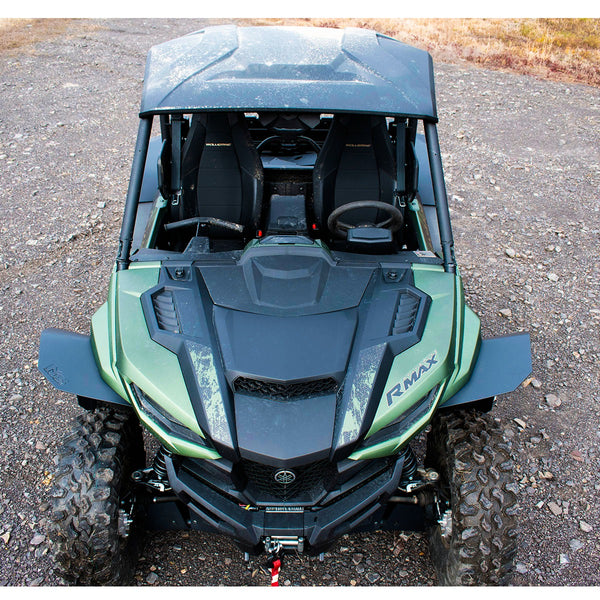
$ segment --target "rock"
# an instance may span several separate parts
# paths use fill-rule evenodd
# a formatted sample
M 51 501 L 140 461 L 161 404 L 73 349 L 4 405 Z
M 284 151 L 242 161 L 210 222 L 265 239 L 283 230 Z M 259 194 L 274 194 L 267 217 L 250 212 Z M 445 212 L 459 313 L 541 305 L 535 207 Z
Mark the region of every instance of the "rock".
M 559 278 L 558 275 L 557 275 L 553 273 L 548 273 L 547 276 L 548 279 L 553 282 L 557 282 Z
M 580 540 L 576 539 L 572 539 L 570 542 L 570 547 L 572 551 L 576 551 L 582 548 L 584 545 Z
M 516 564 L 516 570 L 518 573 L 525 574 L 528 572 L 527 566 L 524 563 L 518 562 Z
M 556 516 L 560 516 L 562 514 L 562 510 L 560 506 L 553 501 L 552 501 L 547 504 L 547 505 L 552 514 Z
M 151 585 L 155 584 L 158 580 L 158 576 L 155 572 L 151 572 L 146 578 L 146 582 Z
M 573 450 L 570 454 L 571 457 L 575 460 L 579 462 L 583 462 L 584 460 L 582 454 L 577 450 Z
M 98 202 L 97 205 L 98 208 L 103 209 L 106 207 L 106 202 L 102 201 L 103 202 Z
M 560 554 L 559 557 L 559 561 L 561 565 L 569 564 L 570 562 L 567 554 Z
M 376 582 L 381 578 L 380 574 L 373 572 L 371 572 L 366 575 L 367 580 L 371 583 L 375 583 Z
M 355 565 L 357 565 L 361 562 L 363 558 L 363 554 L 359 553 L 356 553 L 352 555 L 352 560 Z
M 46 445 L 39 441 L 37 441 L 35 446 L 36 450 L 42 450 L 40 451 L 46 450 Z
M 401 570 L 397 571 L 397 575 L 402 578 L 406 577 L 408 576 L 408 572 L 406 570 L 400 569 Z
M 228 557 L 227 556 L 224 560 L 224 564 L 227 565 L 231 565 L 232 563 L 232 559 Z
M 518 418 L 516 418 L 512 420 L 523 429 L 526 429 L 527 427 L 527 423 L 524 421 Z
M 510 247 L 505 250 L 506 257 L 507 256 L 510 258 L 514 258 L 516 255 L 516 251 Z
M 505 317 L 508 318 L 512 316 L 512 312 L 510 308 L 504 308 L 499 311 L 500 314 Z
M 30 545 L 37 546 L 41 544 L 46 538 L 46 536 L 42 534 L 36 534 L 30 541 Z
M 561 401 L 559 397 L 553 394 L 547 394 L 545 397 L 545 401 L 548 406 L 552 409 L 556 409 L 557 408 L 561 405 Z
M 365 569 L 364 565 L 360 564 L 356 566 L 356 569 L 355 569 L 358 574 L 360 574 L 364 573 Z
M 542 388 L 541 387 L 542 385 L 540 381 L 535 378 L 534 377 L 531 381 L 531 385 L 536 389 Z
M 582 520 L 579 522 L 579 526 L 582 531 L 588 533 L 592 531 L 593 529 L 593 527 L 586 522 Z
M 9 403 L 11 404 L 15 403 L 20 402 L 23 400 L 23 396 L 19 394 L 15 394 L 11 396 L 10 396 L 8 400 Z
M 4 542 L 7 545 L 10 539 L 10 532 L 3 533 L 0 537 Z

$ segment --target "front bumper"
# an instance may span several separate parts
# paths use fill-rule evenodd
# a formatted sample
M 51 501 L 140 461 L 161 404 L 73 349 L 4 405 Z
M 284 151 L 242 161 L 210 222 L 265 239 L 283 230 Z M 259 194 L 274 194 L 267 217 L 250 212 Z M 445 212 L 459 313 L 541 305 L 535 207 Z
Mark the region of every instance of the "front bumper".
M 240 476 L 239 469 L 225 461 L 207 461 L 173 457 L 166 457 L 166 466 L 170 483 L 175 494 L 202 523 L 204 529 L 229 536 L 246 550 L 254 551 L 266 537 L 292 536 L 304 539 L 306 551 L 310 553 L 322 552 L 341 536 L 358 528 L 381 509 L 396 490 L 401 478 L 404 462 L 404 456 L 370 461 L 344 461 L 336 466 L 337 475 L 327 487 L 316 485 L 297 493 L 295 497 L 283 500 L 267 494 Z

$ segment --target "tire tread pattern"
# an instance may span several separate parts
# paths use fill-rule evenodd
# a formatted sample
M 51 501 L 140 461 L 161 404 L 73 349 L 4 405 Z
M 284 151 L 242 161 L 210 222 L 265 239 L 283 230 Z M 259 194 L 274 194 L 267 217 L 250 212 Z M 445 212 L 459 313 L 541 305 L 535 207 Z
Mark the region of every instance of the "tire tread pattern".
M 126 539 L 118 534 L 118 514 L 121 497 L 127 487 L 131 471 L 144 466 L 143 438 L 138 421 L 133 414 L 109 408 L 101 408 L 79 416 L 74 427 L 64 440 L 58 454 L 55 482 L 50 494 L 49 535 L 57 574 L 68 584 L 85 585 L 123 585 L 129 583 L 133 574 L 140 548 L 141 536 L 134 526 Z
M 452 512 L 452 535 L 448 544 L 442 540 L 439 526 L 435 522 L 429 532 L 430 553 L 441 585 L 506 585 L 510 582 L 517 545 L 518 488 L 513 479 L 514 460 L 510 444 L 497 421 L 476 411 L 464 410 L 436 415 L 428 435 L 426 465 L 439 471 L 441 483 L 449 487 Z

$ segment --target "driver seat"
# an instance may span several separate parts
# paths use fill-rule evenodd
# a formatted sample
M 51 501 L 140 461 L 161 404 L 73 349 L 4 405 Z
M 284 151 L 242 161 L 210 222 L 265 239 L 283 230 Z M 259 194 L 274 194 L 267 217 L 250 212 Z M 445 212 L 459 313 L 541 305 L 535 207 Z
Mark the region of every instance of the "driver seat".
M 379 201 L 393 204 L 396 172 L 394 154 L 387 128 L 385 117 L 368 115 L 340 115 L 334 116 L 330 130 L 315 163 L 313 174 L 313 203 L 316 225 L 322 230 L 327 230 L 327 220 L 332 211 L 342 205 L 358 201 Z M 388 217 L 376 209 L 365 208 L 353 211 L 344 216 L 344 221 L 352 225 L 383 220 Z

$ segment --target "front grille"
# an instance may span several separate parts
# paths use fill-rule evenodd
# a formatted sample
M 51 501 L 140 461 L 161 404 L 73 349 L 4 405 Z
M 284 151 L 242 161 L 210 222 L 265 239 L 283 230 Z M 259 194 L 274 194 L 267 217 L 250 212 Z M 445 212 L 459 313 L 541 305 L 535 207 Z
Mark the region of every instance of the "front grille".
M 303 382 L 271 382 L 262 380 L 243 377 L 239 377 L 234 380 L 233 385 L 234 391 L 237 392 L 280 400 L 285 400 L 293 398 L 316 396 L 335 393 L 338 387 L 337 381 L 332 378 L 327 378 Z
M 334 479 L 337 472 L 334 466 L 328 460 L 324 460 L 302 466 L 288 469 L 283 469 L 250 461 L 242 461 L 242 468 L 248 482 L 247 487 L 258 496 L 257 501 L 267 501 L 273 498 L 284 501 L 296 499 L 305 500 L 323 492 Z M 294 482 L 286 484 L 278 483 L 274 477 L 283 470 L 292 472 L 295 476 Z

